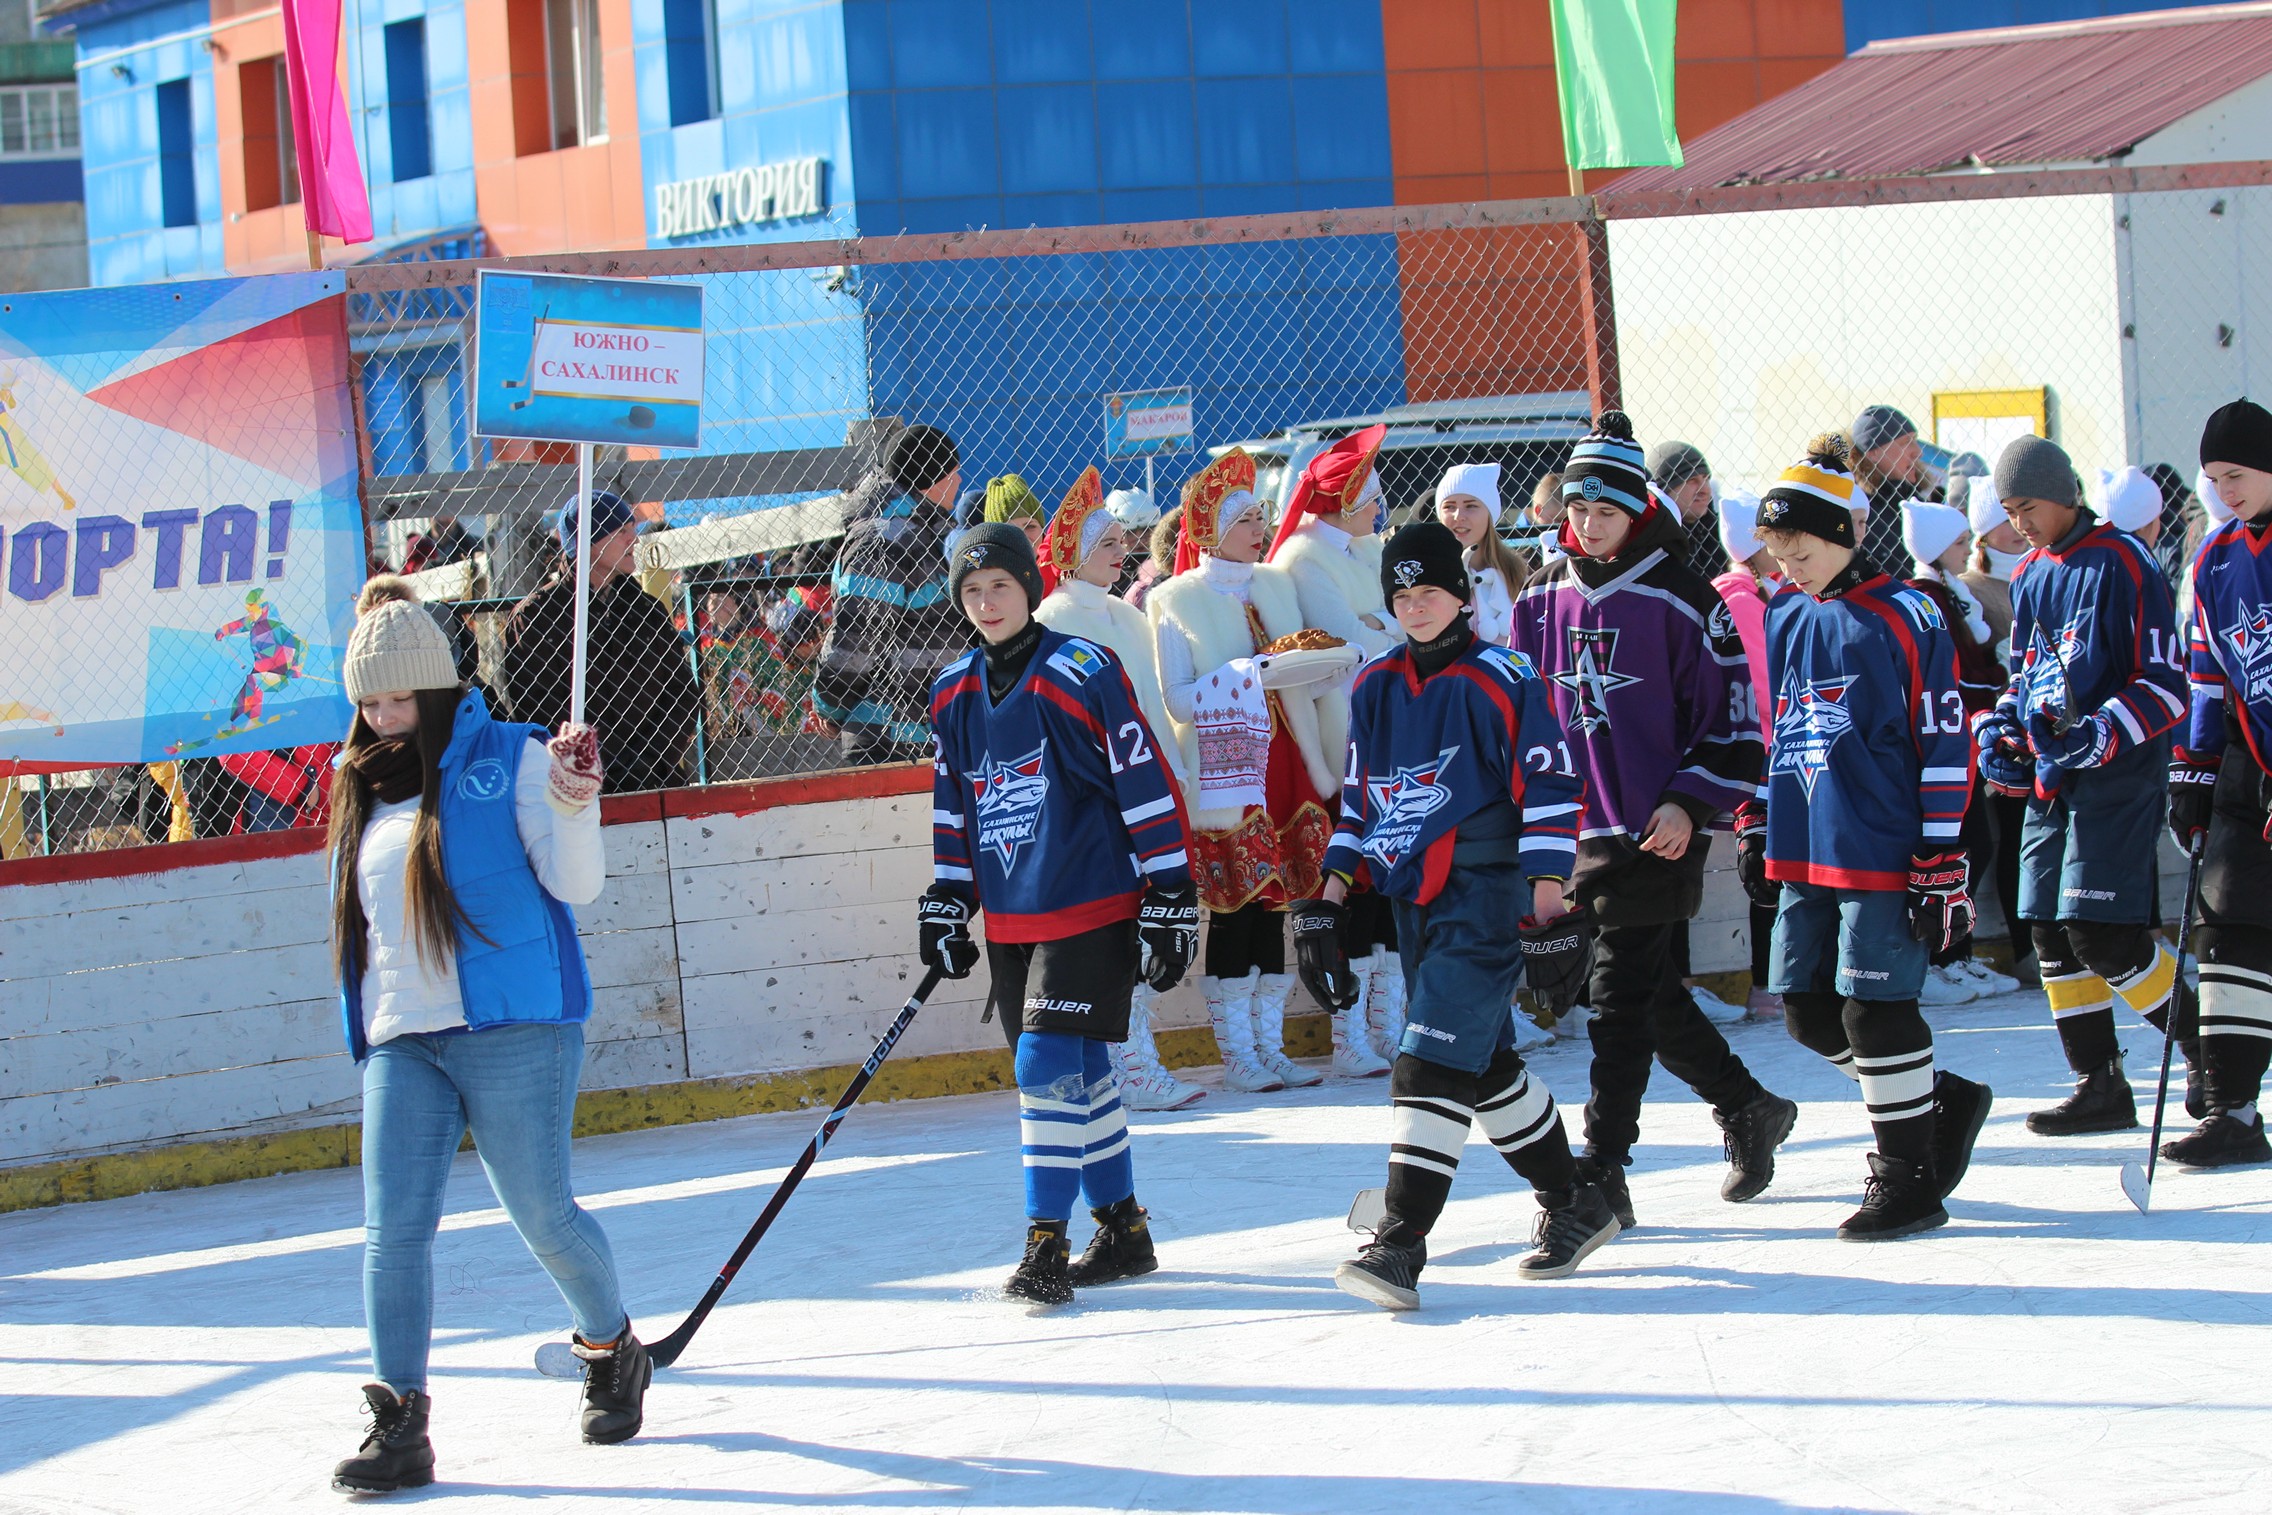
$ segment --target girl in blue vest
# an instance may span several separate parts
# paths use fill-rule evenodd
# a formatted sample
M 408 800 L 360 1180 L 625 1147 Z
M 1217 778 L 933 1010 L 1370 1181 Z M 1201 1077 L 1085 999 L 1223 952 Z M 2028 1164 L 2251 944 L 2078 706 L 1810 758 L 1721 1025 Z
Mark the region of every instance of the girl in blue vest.
M 432 1251 L 453 1158 L 469 1128 L 497 1199 L 569 1304 L 586 1373 L 582 1429 L 586 1442 L 620 1443 L 638 1432 L 651 1365 L 626 1315 L 608 1242 L 598 1222 L 577 1205 L 569 1180 L 569 1140 L 591 992 L 569 905 L 595 900 L 603 885 L 598 744 L 590 726 L 567 727 L 547 743 L 541 727 L 492 721 L 481 693 L 461 687 L 447 635 L 403 579 L 376 578 L 364 589 L 342 676 L 356 711 L 332 796 L 333 933 L 347 1040 L 363 1071 L 363 1165 L 366 1205 L 365 1306 L 376 1381 L 363 1388 L 372 1423 L 358 1453 L 334 1469 L 340 1492 L 384 1492 L 433 1482 L 427 1374 L 432 1315 Z

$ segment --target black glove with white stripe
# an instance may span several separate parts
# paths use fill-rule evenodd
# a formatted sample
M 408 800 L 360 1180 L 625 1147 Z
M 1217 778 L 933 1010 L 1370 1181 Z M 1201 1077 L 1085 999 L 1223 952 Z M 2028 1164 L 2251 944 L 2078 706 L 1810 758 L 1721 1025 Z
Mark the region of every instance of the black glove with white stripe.
M 944 884 L 933 884 L 919 902 L 919 959 L 926 968 L 938 970 L 945 978 L 958 980 L 967 977 L 978 960 L 979 950 L 967 927 L 971 913 L 968 901 Z
M 1149 886 L 1142 896 L 1138 925 L 1140 954 L 1139 977 L 1156 992 L 1168 992 L 1180 981 L 1198 952 L 1199 903 L 1196 887 L 1187 881 L 1176 887 Z
M 1524 981 L 1558 1018 L 1568 1012 L 1585 980 L 1589 962 L 1593 922 L 1589 909 L 1581 905 L 1542 922 L 1525 915 L 1520 925 L 1520 946 L 1524 968 Z

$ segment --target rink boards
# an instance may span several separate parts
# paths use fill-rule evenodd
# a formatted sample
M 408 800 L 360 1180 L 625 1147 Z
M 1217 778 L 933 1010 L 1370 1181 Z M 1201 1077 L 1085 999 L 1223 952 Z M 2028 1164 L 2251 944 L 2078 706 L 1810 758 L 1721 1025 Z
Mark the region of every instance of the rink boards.
M 359 1078 L 343 1047 L 326 939 L 328 916 L 320 838 L 287 834 L 0 864 L 0 1210 L 355 1162 Z M 629 1129 L 826 1102 L 845 1068 L 864 1057 L 919 975 L 912 949 L 913 903 L 929 880 L 929 769 L 898 768 L 607 800 L 607 889 L 577 916 L 596 991 L 578 1123 L 584 1131 Z M 1009 1068 L 998 1026 L 980 1021 L 984 976 L 941 986 L 876 1084 L 878 1097 L 906 1097 L 1004 1086 Z M 1745 908 L 1721 841 L 1691 942 L 1695 970 L 1709 977 L 1747 964 Z M 1182 986 L 1162 1003 L 1163 1051 L 1172 1064 L 1211 1060 L 1214 1051 L 1196 990 Z M 1326 1051 L 1322 1016 L 1288 1022 L 1296 1053 Z

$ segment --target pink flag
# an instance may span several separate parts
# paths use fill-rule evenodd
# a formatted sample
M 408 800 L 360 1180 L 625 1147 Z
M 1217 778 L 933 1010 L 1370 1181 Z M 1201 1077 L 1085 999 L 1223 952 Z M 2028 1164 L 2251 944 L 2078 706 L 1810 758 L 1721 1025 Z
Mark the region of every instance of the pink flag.
M 352 243 L 369 242 L 374 234 L 367 192 L 353 139 L 339 65 L 343 0 L 281 0 L 292 127 L 308 229 Z

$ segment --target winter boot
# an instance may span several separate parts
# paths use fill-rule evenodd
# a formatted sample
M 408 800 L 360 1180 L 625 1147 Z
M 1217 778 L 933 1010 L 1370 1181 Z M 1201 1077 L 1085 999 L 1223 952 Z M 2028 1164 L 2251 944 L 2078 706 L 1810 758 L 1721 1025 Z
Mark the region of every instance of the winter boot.
M 1856 1242 L 1882 1241 L 1945 1225 L 1949 1218 L 1939 1199 L 1940 1183 L 1928 1167 L 1873 1152 L 1868 1155 L 1869 1174 L 1861 1207 L 1838 1227 L 1839 1239 Z
M 1967 1080 L 1945 1070 L 1937 1071 L 1934 1089 L 1934 1168 L 1943 1200 L 1960 1184 L 1969 1167 L 1974 1147 L 1992 1105 L 1992 1091 L 1987 1085 Z
M 1341 1290 L 1391 1310 L 1409 1310 L 1418 1307 L 1417 1278 L 1427 1262 L 1425 1236 L 1391 1214 L 1354 1258 L 1339 1265 L 1333 1279 Z
M 1366 996 L 1361 990 L 1358 1000 L 1347 1009 L 1331 1015 L 1333 1055 L 1329 1069 L 1335 1076 L 1361 1078 L 1386 1076 L 1391 1065 L 1374 1053 L 1366 1020 Z M 1358 976 L 1360 986 L 1367 982 L 1366 976 Z
M 1224 1067 L 1224 1088 L 1238 1092 L 1272 1092 L 1283 1088 L 1285 1082 L 1258 1062 L 1252 1010 L 1254 975 L 1244 979 L 1230 980 L 1202 976 L 1201 986 Z
M 596 1347 L 585 1344 L 579 1336 L 572 1341 L 572 1352 L 584 1361 L 585 1371 L 581 1425 L 583 1440 L 590 1444 L 616 1444 L 634 1437 L 643 1425 L 643 1398 L 652 1378 L 652 1362 L 645 1348 L 628 1327 L 616 1341 Z
M 1323 1083 L 1324 1076 L 1295 1062 L 1285 1054 L 1283 1042 L 1284 1016 L 1297 980 L 1293 974 L 1263 974 L 1259 978 L 1252 1000 L 1254 1033 L 1258 1061 L 1288 1088 L 1313 1087 Z
M 1631 1162 L 1628 1153 L 1601 1150 L 1588 1146 L 1575 1160 L 1580 1180 L 1597 1186 L 1619 1223 L 1621 1232 L 1633 1230 L 1636 1225 L 1625 1168 Z
M 2263 1121 L 2252 1112 L 2248 1121 L 2231 1112 L 2216 1112 L 2203 1119 L 2193 1133 L 2163 1144 L 2160 1156 L 2184 1167 L 2202 1169 L 2272 1162 L 2272 1145 L 2268 1145 Z
M 1797 1104 L 1763 1089 L 1758 1095 L 1731 1115 L 1713 1114 L 1721 1128 L 1729 1169 L 1720 1190 L 1721 1197 L 1732 1204 L 1747 1201 L 1762 1192 L 1771 1183 L 1775 1169 L 1774 1151 L 1790 1134 L 1796 1124 Z
M 2135 1128 L 2138 1123 L 2134 1096 L 2123 1071 L 2122 1059 L 2119 1053 L 2108 1063 L 2082 1073 L 2069 1097 L 2051 1107 L 2028 1114 L 2025 1124 L 2032 1133 L 2048 1136 L 2064 1136 Z
M 399 1397 L 385 1384 L 370 1383 L 362 1390 L 371 1421 L 357 1455 L 336 1465 L 332 1478 L 333 1490 L 343 1493 L 383 1493 L 432 1484 L 435 1458 L 428 1434 L 431 1400 L 427 1394 L 415 1392 Z
M 1131 1196 L 1107 1207 L 1091 1210 L 1098 1227 L 1082 1257 L 1069 1265 L 1068 1280 L 1075 1287 L 1098 1285 L 1151 1273 L 1159 1267 L 1148 1223 L 1148 1212 Z
M 1385 949 L 1378 949 L 1355 967 L 1365 975 L 1368 988 L 1367 1026 L 1375 1054 L 1392 1065 L 1400 1054 L 1405 1025 L 1406 986 L 1398 953 Z
M 1569 1276 L 1589 1254 L 1621 1233 L 1621 1225 L 1598 1185 L 1581 1181 L 1568 1190 L 1537 1192 L 1542 1208 L 1534 1228 L 1535 1250 L 1518 1261 L 1516 1272 L 1525 1279 L 1554 1279 Z
M 1153 990 L 1139 982 L 1132 995 L 1128 1036 L 1114 1047 L 1115 1062 L 1121 1076 L 1121 1098 L 1126 1109 L 1160 1111 L 1182 1109 L 1205 1097 L 1205 1089 L 1177 1078 L 1161 1063 L 1153 1034 Z
M 2178 1047 L 2184 1058 L 2184 1107 L 2188 1117 L 2197 1121 L 2206 1119 L 2213 1112 L 2207 1088 L 2206 1072 L 2200 1043 L 2197 1039 L 2179 1040 Z
M 1075 1296 L 1069 1275 L 1067 1229 L 1064 1221 L 1037 1221 L 1030 1222 L 1024 1257 L 1003 1288 L 1008 1297 L 1044 1306 L 1071 1304 Z

